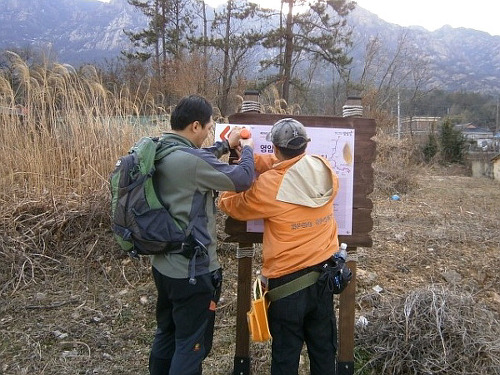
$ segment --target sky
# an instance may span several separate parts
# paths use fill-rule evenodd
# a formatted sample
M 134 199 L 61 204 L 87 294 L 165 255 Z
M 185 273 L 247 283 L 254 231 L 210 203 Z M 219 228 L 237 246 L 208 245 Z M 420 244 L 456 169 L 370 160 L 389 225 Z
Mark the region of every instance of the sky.
M 449 25 L 455 28 L 462 27 L 488 32 L 492 35 L 500 35 L 500 0 L 476 0 L 469 2 L 454 0 L 357 0 L 358 5 L 376 14 L 383 20 L 403 26 L 419 25 L 430 31 L 433 31 L 445 25 Z
M 500 0 L 474 0 L 470 2 L 455 0 L 357 0 L 358 5 L 377 15 L 385 21 L 403 26 L 417 25 L 425 28 L 431 32 L 445 25 L 449 25 L 455 28 L 462 27 L 488 32 L 492 35 L 500 35 Z M 275 5 L 277 10 L 279 8 L 280 0 L 252 0 L 267 7 Z M 206 0 L 206 2 L 212 6 L 216 6 L 225 2 L 225 0 Z

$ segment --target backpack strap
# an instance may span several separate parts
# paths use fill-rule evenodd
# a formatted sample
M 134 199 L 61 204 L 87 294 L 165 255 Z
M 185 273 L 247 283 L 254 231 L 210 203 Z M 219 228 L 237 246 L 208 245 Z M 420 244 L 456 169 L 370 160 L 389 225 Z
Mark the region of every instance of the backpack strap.
M 197 208 L 194 212 L 193 217 L 190 217 L 190 221 L 185 231 L 187 237 L 189 236 L 195 224 L 195 220 L 194 220 L 202 211 L 206 205 L 206 194 L 205 194 L 202 199 L 198 200 L 200 201 Z
M 177 142 L 166 142 L 160 138 L 156 141 L 158 142 L 157 149 L 155 156 L 155 162 L 157 162 L 176 150 L 186 147 L 182 145 Z
M 158 145 L 155 157 L 155 163 L 159 161 L 167 156 L 176 150 L 188 147 L 177 142 L 168 142 L 161 138 L 157 138 Z M 200 201 L 202 202 L 194 213 L 192 217 L 189 217 L 189 223 L 185 231 L 186 239 L 190 235 L 193 228 L 195 224 L 195 218 L 197 217 L 204 207 L 206 202 L 206 198 Z M 159 201 L 165 208 L 165 204 L 162 200 L 160 195 L 156 194 Z M 157 187 L 154 185 L 155 192 L 157 191 Z

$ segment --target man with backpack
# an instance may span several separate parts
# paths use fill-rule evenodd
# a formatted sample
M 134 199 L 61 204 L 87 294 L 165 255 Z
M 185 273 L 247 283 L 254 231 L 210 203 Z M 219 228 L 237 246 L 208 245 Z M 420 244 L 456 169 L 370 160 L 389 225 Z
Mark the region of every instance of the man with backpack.
M 273 143 L 275 155 L 255 155 L 256 169 L 260 174 L 250 189 L 241 193 L 224 192 L 219 199 L 219 207 L 233 218 L 241 221 L 264 219 L 262 275 L 267 278 L 268 296 L 273 295 L 268 312 L 269 327 L 272 338 L 271 375 L 297 375 L 300 355 L 305 341 L 307 346 L 310 363 L 310 375 L 336 375 L 336 348 L 337 336 L 336 321 L 333 304 L 333 293 L 340 293 L 343 284 L 336 289 L 335 282 L 346 283 L 350 277 L 346 268 L 346 279 L 337 276 L 343 271 L 332 257 L 338 250 L 337 226 L 333 213 L 333 201 L 338 191 L 338 178 L 327 160 L 318 156 L 306 155 L 305 151 L 309 140 L 305 127 L 295 119 L 287 118 L 276 122 L 267 136 L 267 140 Z
M 189 240 L 173 251 L 152 257 L 152 271 L 158 293 L 156 310 L 157 328 L 149 359 L 149 369 L 151 375 L 193 375 L 202 373 L 202 361 L 209 354 L 212 344 L 216 305 L 220 296 L 222 277 L 221 267 L 217 259 L 216 214 L 215 198 L 218 190 L 241 192 L 249 188 L 254 178 L 253 140 L 240 138 L 238 129 L 232 131 L 225 142 L 217 142 L 211 147 L 201 148 L 213 128 L 212 107 L 206 99 L 196 94 L 180 100 L 171 115 L 171 131 L 161 139 L 165 144 L 176 143 L 175 150 L 157 162 L 153 182 L 156 191 L 163 204 L 183 227 L 191 227 Z M 236 146 L 241 150 L 241 159 L 238 165 L 229 165 L 217 159 Z

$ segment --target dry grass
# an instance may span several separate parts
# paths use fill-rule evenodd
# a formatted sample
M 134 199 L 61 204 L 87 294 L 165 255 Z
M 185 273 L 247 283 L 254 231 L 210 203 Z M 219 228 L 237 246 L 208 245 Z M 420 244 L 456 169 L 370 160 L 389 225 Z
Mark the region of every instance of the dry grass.
M 469 292 L 458 286 L 454 288 L 433 284 L 412 290 L 406 295 L 386 301 L 372 311 L 367 317 L 371 323 L 369 329 L 360 331 L 358 338 L 364 347 L 373 354 L 362 370 L 375 367 L 375 374 L 500 374 L 500 327 L 498 317 Z
M 263 107 L 264 113 L 280 114 L 297 115 L 301 115 L 301 108 L 299 104 L 295 103 L 289 105 L 285 100 L 280 97 L 279 91 L 276 85 L 268 85 L 260 94 L 260 101 Z
M 45 69 L 40 67 L 31 69 L 16 55 L 11 54 L 12 77 L 0 75 L 0 108 L 13 108 L 19 104 L 26 109 L 26 116 L 0 115 L 0 135 L 1 153 L 3 162 L 0 166 L 0 186 L 3 200 L 30 197 L 35 198 L 46 195 L 75 195 L 84 199 L 87 195 L 105 188 L 109 172 L 113 166 L 113 161 L 125 152 L 141 133 L 156 133 L 160 131 L 159 126 L 146 129 L 132 125 L 135 119 L 132 115 L 137 115 L 150 104 L 147 98 L 142 101 L 130 96 L 113 95 L 105 90 L 94 68 L 89 66 L 78 73 L 68 66 L 55 65 Z M 156 121 L 161 127 L 166 124 Z
M 404 194 L 408 193 L 418 185 L 417 179 L 417 175 L 420 168 L 418 161 L 417 152 L 414 144 L 408 140 L 398 140 L 393 137 L 381 133 L 374 138 L 377 143 L 377 159 L 374 165 L 375 177 L 375 190 L 384 194 Z
M 368 320 L 367 329 L 357 329 L 356 336 L 359 362 L 366 364 L 360 374 L 498 374 L 498 331 L 500 315 L 500 279 L 496 270 L 500 260 L 500 208 L 497 203 L 500 198 L 499 182 L 456 174 L 457 169 L 422 168 L 414 177 L 416 183 L 408 193 L 402 195 L 401 201 L 390 200 L 390 193 L 376 191 L 374 199 L 374 247 L 370 249 L 359 249 L 358 276 L 358 317 L 363 314 Z M 375 292 L 373 287 L 380 287 L 382 292 Z
M 139 100 L 129 93 L 113 95 L 105 91 L 91 67 L 80 76 L 64 65 L 52 69 L 33 71 L 13 57 L 18 81 L 14 84 L 0 75 L 0 105 L 12 108 L 22 96 L 29 111 L 25 118 L 0 114 L 0 155 L 4 162 L 0 167 L 0 203 L 3 208 L 0 225 L 0 373 L 7 375 L 40 374 L 146 374 L 148 354 L 154 331 L 155 290 L 147 260 L 132 261 L 121 253 L 111 238 L 107 178 L 117 157 L 125 152 L 140 134 L 158 134 L 163 123 L 146 129 L 132 126 L 127 115 L 152 105 L 149 99 Z M 379 156 L 375 166 L 376 189 L 372 196 L 374 203 L 374 248 L 358 248 L 357 316 L 365 315 L 369 322 L 366 330 L 356 330 L 356 348 L 360 374 L 454 374 L 467 373 L 498 374 L 498 323 L 500 307 L 500 279 L 497 273 L 500 243 L 500 190 L 497 181 L 470 178 L 458 169 L 419 166 L 411 144 L 378 134 L 377 139 Z M 204 366 L 206 375 L 231 374 L 234 359 L 237 269 L 235 244 L 220 243 L 220 258 L 225 270 L 222 300 L 218 308 L 214 349 Z M 251 344 L 252 373 L 269 373 L 270 345 Z M 301 361 L 300 374 L 308 374 L 306 356 Z M 269 88 L 268 105 L 274 105 L 275 96 Z M 219 236 L 223 238 L 223 218 L 219 216 Z M 391 201 L 390 196 L 395 193 L 401 194 L 401 201 Z M 253 262 L 257 270 L 261 258 L 257 255 Z M 374 292 L 373 286 L 381 286 L 382 292 Z M 281 104 L 272 111 L 285 110 Z

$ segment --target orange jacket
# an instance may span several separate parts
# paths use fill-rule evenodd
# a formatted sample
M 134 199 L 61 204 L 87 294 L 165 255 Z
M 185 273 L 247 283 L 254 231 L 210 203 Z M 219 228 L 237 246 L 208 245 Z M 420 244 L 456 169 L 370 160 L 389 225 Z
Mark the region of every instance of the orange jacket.
M 263 251 L 263 263 L 262 274 L 269 278 L 276 278 L 325 261 L 338 250 L 337 225 L 333 215 L 333 201 L 338 191 L 338 178 L 326 159 L 303 154 L 292 159 L 273 164 L 277 159 L 272 155 L 256 155 L 255 162 L 257 172 L 261 173 L 249 190 L 239 193 L 225 192 L 221 195 L 218 205 L 222 210 L 235 219 L 245 221 L 264 218 Z

